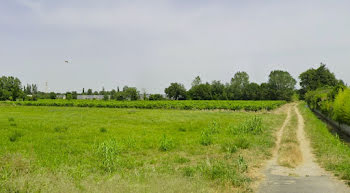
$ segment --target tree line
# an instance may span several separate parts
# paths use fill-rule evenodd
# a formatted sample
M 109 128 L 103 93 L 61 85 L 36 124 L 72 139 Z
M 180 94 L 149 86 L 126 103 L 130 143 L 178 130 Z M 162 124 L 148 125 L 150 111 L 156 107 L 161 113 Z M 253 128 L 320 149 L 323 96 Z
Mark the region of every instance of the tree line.
M 299 75 L 301 89 L 295 90 L 296 81 L 287 71 L 275 70 L 270 73 L 268 81 L 264 83 L 258 84 L 249 80 L 249 75 L 245 72 L 241 71 L 236 73 L 227 84 L 217 80 L 210 82 L 203 82 L 199 76 L 195 77 L 188 91 L 183 84 L 176 82 L 170 84 L 164 91 L 168 99 L 177 100 L 284 100 L 288 101 L 292 100 L 294 96 L 299 95 L 301 99 L 304 99 L 306 93 L 324 86 L 330 86 L 334 87 L 338 85 L 345 85 L 343 81 L 336 79 L 334 73 L 330 72 L 326 65 L 321 63 L 318 69 L 311 68 Z M 22 87 L 19 78 L 2 76 L 0 79 L 0 100 L 26 100 L 49 99 L 56 99 L 59 93 L 52 92 L 48 93 L 38 91 L 37 85 L 33 84 L 28 84 Z M 93 91 L 91 88 L 86 90 L 83 88 L 81 93 L 74 91 L 63 93 L 67 99 L 77 99 L 78 94 L 85 95 L 103 95 L 105 100 L 165 100 L 164 96 L 160 94 L 154 94 L 148 95 L 144 92 L 142 93 L 135 87 L 125 86 L 121 89 L 106 91 L 103 87 L 101 91 Z
M 204 84 L 199 76 L 198 76 L 192 81 L 191 88 L 187 91 L 182 83 L 171 83 L 169 87 L 165 89 L 165 93 L 170 99 L 179 100 L 191 99 L 192 100 L 284 100 L 291 101 L 295 90 L 296 80 L 286 71 L 275 70 L 270 73 L 268 82 L 266 83 L 259 84 L 249 81 L 249 75 L 245 72 L 237 72 L 234 76 L 229 83 L 225 83 L 225 84 L 220 81 L 215 80 L 210 83 L 206 82 Z

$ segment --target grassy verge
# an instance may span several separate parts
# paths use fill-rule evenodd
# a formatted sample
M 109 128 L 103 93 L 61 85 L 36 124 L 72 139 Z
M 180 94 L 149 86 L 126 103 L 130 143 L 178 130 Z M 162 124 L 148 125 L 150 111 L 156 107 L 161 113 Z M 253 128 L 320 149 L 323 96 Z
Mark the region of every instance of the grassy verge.
M 168 110 L 126 109 L 97 108 L 59 107 L 6 106 L 0 106 L 0 192 L 247 192 L 251 191 L 251 182 L 255 180 L 253 176 L 255 169 L 260 166 L 262 160 L 269 158 L 275 140 L 273 136 L 275 129 L 281 126 L 286 115 L 269 112 L 252 112 Z
M 320 120 L 307 108 L 305 103 L 300 103 L 299 108 L 305 120 L 305 129 L 308 136 L 311 140 L 311 144 L 313 148 L 318 161 L 325 169 L 333 172 L 337 176 L 342 179 L 347 181 L 349 185 L 350 179 L 350 147 L 340 140 L 339 137 L 332 135 L 329 131 L 326 124 Z
M 291 117 L 290 121 L 285 128 L 282 137 L 279 150 L 278 151 L 278 161 L 279 165 L 287 167 L 294 168 L 301 163 L 302 159 L 302 155 L 297 137 L 297 128 L 298 122 L 296 113 L 294 109 L 294 107 L 291 111 Z

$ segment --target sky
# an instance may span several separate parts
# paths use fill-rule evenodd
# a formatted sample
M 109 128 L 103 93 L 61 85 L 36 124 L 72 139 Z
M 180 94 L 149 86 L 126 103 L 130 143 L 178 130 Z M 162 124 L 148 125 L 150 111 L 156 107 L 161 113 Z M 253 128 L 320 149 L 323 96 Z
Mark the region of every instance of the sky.
M 267 82 L 269 73 L 273 70 L 287 70 L 296 80 L 300 73 L 310 68 L 317 68 L 321 62 L 327 64 L 328 68 L 346 83 L 350 83 L 350 1 L 292 0 L 294 1 L 268 0 L 264 1 L 256 0 L 237 1 L 233 0 L 158 0 L 124 0 L 0 0 L 0 75 L 19 77 L 23 84 L 36 83 L 43 92 L 47 81 L 49 91 L 62 92 L 75 90 L 81 92 L 82 88 L 97 90 L 105 89 L 109 90 L 126 85 L 135 87 L 148 93 L 163 93 L 165 88 L 172 82 L 181 82 L 188 90 L 194 77 L 199 75 L 205 83 L 214 80 L 229 81 L 237 71 L 247 71 L 252 82 Z

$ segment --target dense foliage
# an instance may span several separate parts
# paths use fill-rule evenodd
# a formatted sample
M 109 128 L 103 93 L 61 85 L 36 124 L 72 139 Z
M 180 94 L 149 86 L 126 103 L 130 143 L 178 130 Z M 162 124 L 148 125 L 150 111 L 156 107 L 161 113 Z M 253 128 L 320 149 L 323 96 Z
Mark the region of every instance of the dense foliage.
M 318 110 L 322 112 L 325 115 L 341 123 L 344 123 L 350 125 L 350 89 L 342 87 L 327 87 L 325 88 L 320 88 L 314 91 L 310 91 L 305 95 L 305 99 L 311 109 Z
M 299 75 L 301 89 L 300 90 L 301 97 L 303 98 L 307 92 L 315 90 L 319 88 L 326 87 L 326 86 L 333 87 L 339 85 L 344 85 L 344 83 L 340 80 L 336 79 L 334 73 L 330 72 L 328 68 L 323 64 L 321 63 L 320 67 L 316 69 L 312 68 L 304 72 Z
M 213 81 L 211 84 L 207 82 L 203 84 L 199 76 L 194 79 L 192 83 L 192 87 L 186 92 L 185 88 L 181 84 L 177 83 L 172 83 L 169 87 L 165 89 L 165 93 L 167 94 L 168 98 L 175 99 L 186 99 L 184 98 L 195 100 L 284 100 L 288 101 L 292 100 L 292 97 L 295 92 L 296 81 L 288 72 L 284 71 L 277 70 L 271 72 L 269 76 L 269 81 L 260 85 L 256 83 L 249 81 L 249 75 L 245 72 L 237 72 L 234 76 L 229 83 L 224 84 L 219 81 Z M 183 93 L 177 95 L 174 93 Z
M 23 96 L 23 92 L 21 87 L 21 83 L 19 79 L 11 76 L 10 77 L 2 76 L 0 79 L 0 100 L 15 100 Z
M 202 109 L 200 110 L 209 109 L 214 109 L 237 110 L 257 111 L 260 110 L 272 110 L 286 103 L 283 101 L 204 101 L 206 100 L 198 101 L 192 101 L 188 100 L 178 101 L 113 101 L 91 100 L 61 100 L 58 99 L 54 100 L 49 100 L 27 101 L 18 101 L 14 103 L 18 105 L 35 106 L 65 106 L 88 107 L 94 107 L 117 108 L 130 108 L 153 109 Z

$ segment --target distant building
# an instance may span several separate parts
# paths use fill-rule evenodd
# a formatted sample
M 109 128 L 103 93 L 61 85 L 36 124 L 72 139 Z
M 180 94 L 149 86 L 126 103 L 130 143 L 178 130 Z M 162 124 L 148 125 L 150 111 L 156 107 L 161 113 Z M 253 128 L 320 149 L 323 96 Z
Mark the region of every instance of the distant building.
M 56 94 L 56 99 L 66 99 L 66 95 L 64 94 L 58 94 L 57 96 Z
M 104 99 L 104 95 L 77 95 L 77 99 L 80 99 L 87 100 L 85 99 L 90 100 L 94 100 L 92 99 L 98 100 L 102 100 Z M 108 95 L 108 99 L 110 99 L 110 95 Z

